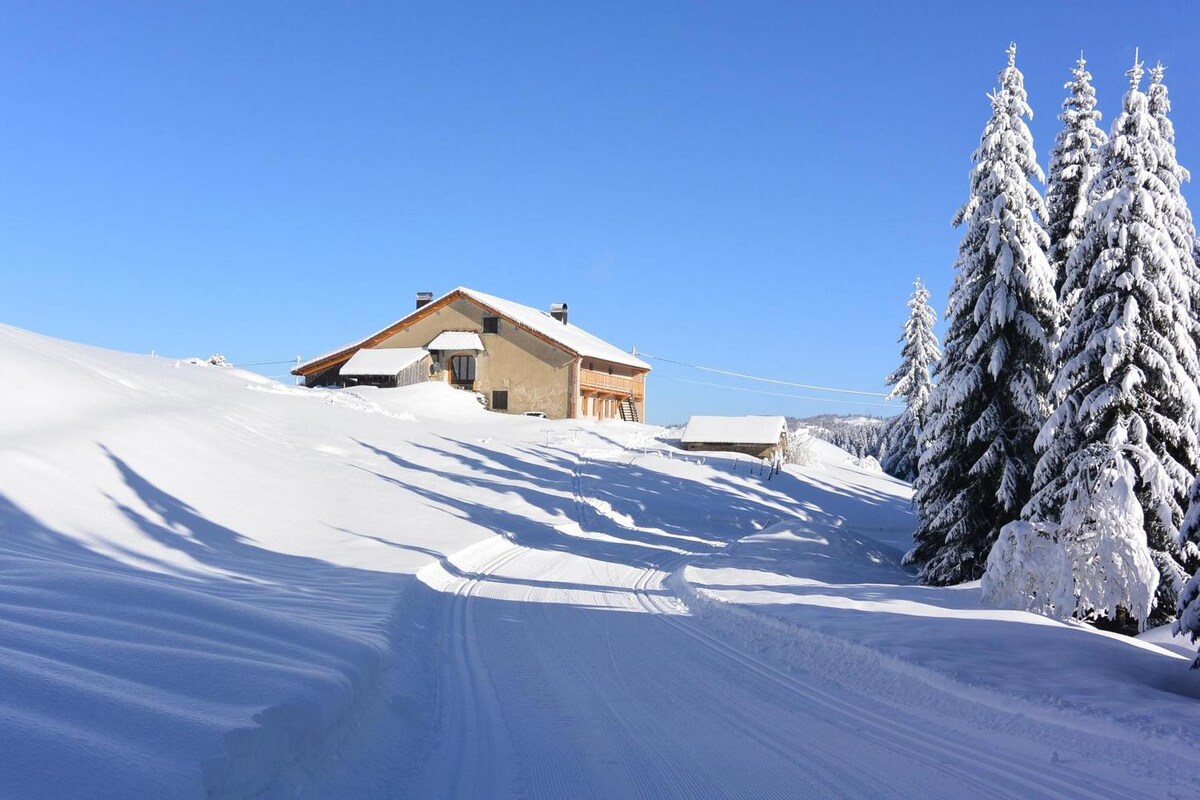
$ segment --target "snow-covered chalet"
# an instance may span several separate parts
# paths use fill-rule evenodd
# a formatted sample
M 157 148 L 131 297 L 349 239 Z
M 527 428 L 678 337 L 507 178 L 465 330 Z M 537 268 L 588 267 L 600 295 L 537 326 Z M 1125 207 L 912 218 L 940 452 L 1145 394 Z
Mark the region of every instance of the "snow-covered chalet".
M 633 421 L 645 420 L 645 381 L 649 364 L 569 322 L 567 303 L 556 303 L 546 312 L 461 286 L 438 299 L 425 291 L 417 295 L 415 309 L 402 319 L 365 338 L 297 366 L 292 374 L 303 377 L 306 385 L 367 385 L 395 387 L 433 380 L 481 393 L 491 410 L 513 413 L 541 413 L 550 418 L 618 418 Z

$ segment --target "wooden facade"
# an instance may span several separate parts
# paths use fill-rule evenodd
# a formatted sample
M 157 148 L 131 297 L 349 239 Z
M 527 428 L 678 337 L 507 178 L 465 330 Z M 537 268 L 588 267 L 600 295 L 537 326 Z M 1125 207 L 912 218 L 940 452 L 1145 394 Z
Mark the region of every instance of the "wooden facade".
M 581 362 L 579 373 L 579 412 L 575 416 L 585 418 L 609 419 L 624 418 L 645 421 L 645 388 L 646 372 L 640 372 L 629 368 L 589 359 Z

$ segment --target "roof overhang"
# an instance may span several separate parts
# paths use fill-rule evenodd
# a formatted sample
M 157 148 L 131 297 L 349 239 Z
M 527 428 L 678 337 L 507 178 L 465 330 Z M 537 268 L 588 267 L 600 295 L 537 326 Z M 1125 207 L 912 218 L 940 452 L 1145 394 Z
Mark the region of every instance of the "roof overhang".
M 425 349 L 431 351 L 472 351 L 483 352 L 485 348 L 479 334 L 473 331 L 443 331 L 426 345 Z
M 340 375 L 350 377 L 379 376 L 395 376 L 405 369 L 419 362 L 429 354 L 422 348 L 362 348 L 352 355 L 339 370 Z

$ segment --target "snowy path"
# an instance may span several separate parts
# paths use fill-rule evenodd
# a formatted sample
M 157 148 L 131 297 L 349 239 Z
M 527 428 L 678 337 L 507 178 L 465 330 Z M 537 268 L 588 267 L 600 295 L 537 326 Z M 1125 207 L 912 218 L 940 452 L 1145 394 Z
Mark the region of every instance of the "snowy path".
M 939 731 L 924 719 L 901 716 L 809 676 L 795 677 L 711 635 L 662 595 L 664 573 L 652 568 L 602 589 L 577 589 L 590 604 L 526 602 L 517 583 L 510 599 L 485 598 L 471 592 L 487 580 L 473 577 L 446 604 L 456 623 L 451 634 L 442 740 L 450 744 L 429 761 L 420 796 L 643 797 L 940 797 L 978 795 L 1021 797 L 1129 797 L 1130 788 L 1096 783 L 1083 771 L 1053 766 L 1044 754 L 1032 762 L 1030 752 L 1004 752 L 991 733 L 974 741 Z M 559 553 L 547 556 L 511 545 L 479 567 L 481 577 L 493 568 L 567 583 L 596 578 L 604 570 Z
M 1059 761 L 1035 745 L 988 730 L 976 730 L 851 692 L 827 676 L 792 672 L 714 632 L 668 589 L 670 576 L 689 556 L 677 552 L 678 537 L 639 543 L 621 536 L 657 528 L 614 524 L 613 515 L 591 513 L 577 469 L 571 479 L 582 529 L 565 522 L 556 542 L 550 533 L 537 547 L 514 542 L 529 537 L 520 531 L 473 547 L 421 572 L 422 580 L 439 588 L 445 650 L 440 652 L 435 742 L 411 791 L 414 796 L 480 797 L 992 797 L 1125 798 L 1139 794 L 1138 783 L 1080 760 Z M 601 460 L 589 466 L 594 479 L 603 479 L 612 467 Z

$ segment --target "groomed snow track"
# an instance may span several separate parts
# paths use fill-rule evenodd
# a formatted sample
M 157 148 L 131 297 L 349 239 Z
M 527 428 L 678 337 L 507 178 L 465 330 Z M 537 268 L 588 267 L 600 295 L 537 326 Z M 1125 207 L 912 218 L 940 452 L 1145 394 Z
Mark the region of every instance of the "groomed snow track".
M 695 537 L 691 552 L 679 552 L 680 535 L 656 543 L 633 527 L 588 496 L 588 483 L 607 480 L 630 459 L 612 452 L 609 460 L 592 453 L 562 475 L 564 494 L 574 498 L 555 534 L 538 539 L 515 529 L 427 567 L 418 577 L 438 590 L 445 637 L 435 649 L 439 673 L 432 750 L 426 753 L 419 773 L 395 788 L 401 796 L 471 798 L 510 797 L 553 798 L 927 798 L 932 797 L 1125 798 L 1147 795 L 1143 777 L 1072 753 L 1048 749 L 1026 730 L 1027 717 L 955 697 L 964 719 L 942 717 L 935 701 L 926 707 L 905 703 L 904 696 L 941 692 L 917 670 L 874 658 L 874 668 L 888 673 L 880 691 L 858 691 L 838 677 L 836 658 L 789 659 L 770 643 L 789 634 L 782 625 L 698 595 L 682 579 L 685 564 L 713 553 L 715 541 Z M 817 636 L 798 639 L 859 663 L 866 649 Z M 919 691 L 885 694 L 898 683 L 919 684 Z

